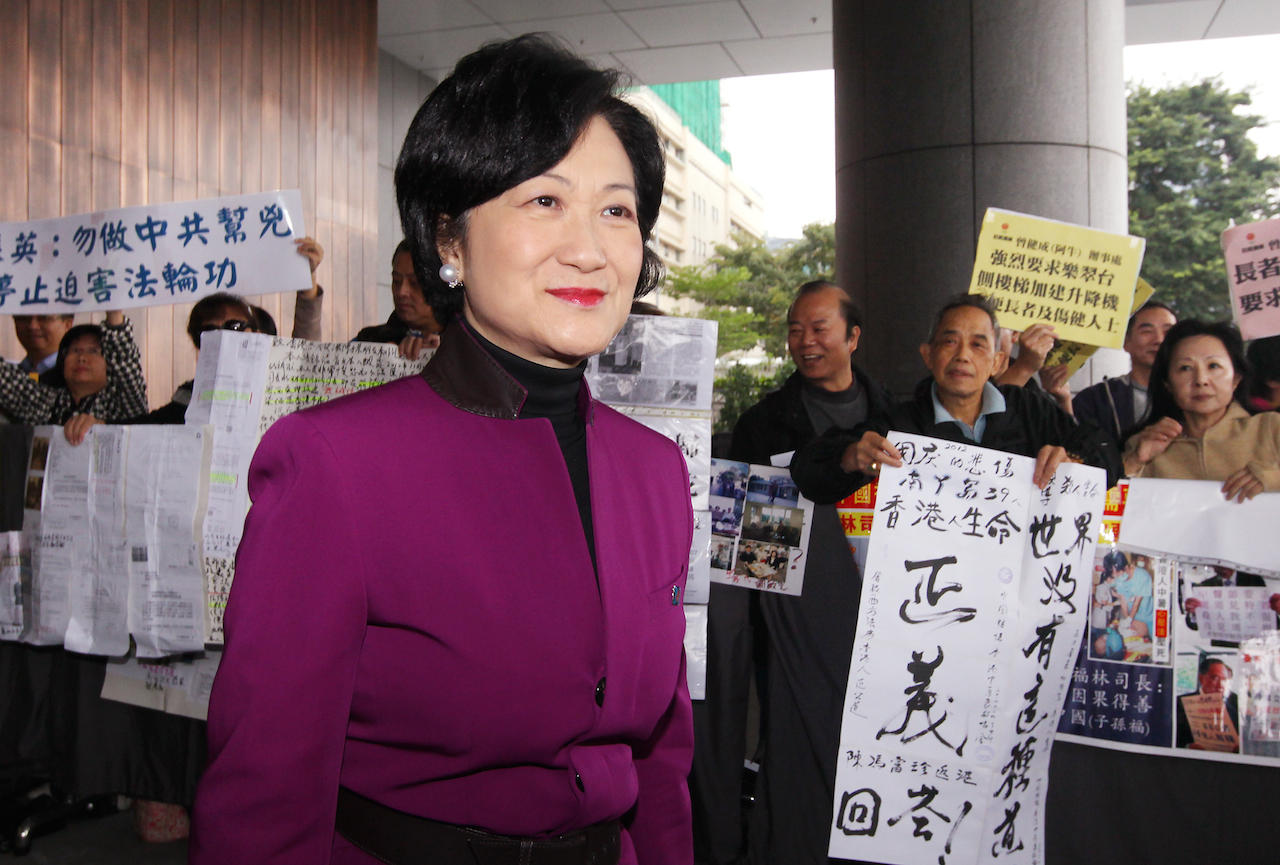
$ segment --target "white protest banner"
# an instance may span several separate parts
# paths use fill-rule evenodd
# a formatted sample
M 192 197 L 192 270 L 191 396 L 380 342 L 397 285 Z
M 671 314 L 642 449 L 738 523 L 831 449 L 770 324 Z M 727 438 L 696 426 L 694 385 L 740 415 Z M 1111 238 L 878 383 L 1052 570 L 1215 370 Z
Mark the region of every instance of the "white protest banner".
M 204 649 L 203 588 L 198 551 L 198 520 L 203 510 L 204 480 L 208 473 L 208 430 L 202 427 L 97 425 L 90 430 L 81 445 L 70 445 L 59 427 L 36 427 L 33 437 L 20 553 L 21 589 L 10 617 L 23 624 L 20 634 L 0 627 L 0 639 L 16 639 L 40 645 L 59 645 L 87 654 L 124 656 L 133 638 L 141 657 Z
M 136 206 L 41 220 L 0 224 L 0 314 L 37 314 L 72 313 L 185 303 L 220 290 L 249 296 L 311 287 L 308 261 L 295 253 L 294 241 L 305 235 L 299 190 L 284 190 L 181 202 Z
M 1091 564 L 1106 485 L 1102 469 L 1065 463 L 1043 493 L 1031 484 L 1034 460 L 971 445 L 891 432 L 888 436 L 904 456 L 904 466 L 881 470 L 838 756 L 830 856 L 897 864 L 1043 861 L 1042 818 L 1049 749 L 1084 618 L 1088 581 L 1079 577 Z
M 1122 484 L 1108 495 L 1109 507 L 1092 579 L 1091 626 L 1081 644 L 1058 730 L 1064 740 L 1117 750 L 1280 767 L 1280 739 L 1271 709 L 1280 703 L 1280 640 L 1280 578 L 1274 576 L 1276 564 L 1263 550 L 1280 519 L 1280 495 L 1264 493 L 1245 503 L 1225 501 L 1217 481 L 1139 479 Z
M 1226 500 L 1221 493 L 1221 481 L 1139 479 L 1130 480 L 1124 523 L 1124 544 L 1129 549 L 1212 563 L 1228 564 L 1251 572 L 1280 577 L 1280 557 L 1276 553 L 1274 532 L 1280 524 L 1280 495 L 1262 494 L 1242 503 Z

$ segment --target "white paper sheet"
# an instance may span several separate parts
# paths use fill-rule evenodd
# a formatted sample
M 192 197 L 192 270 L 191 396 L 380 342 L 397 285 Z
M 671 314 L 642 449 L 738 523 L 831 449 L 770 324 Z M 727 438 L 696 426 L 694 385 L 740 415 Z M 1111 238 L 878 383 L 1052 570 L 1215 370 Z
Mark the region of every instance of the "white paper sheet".
M 139 426 L 130 428 L 127 467 L 127 544 L 129 551 L 129 629 L 135 640 L 137 657 L 152 658 L 204 649 L 205 597 L 200 552 L 200 530 L 206 493 L 211 451 L 210 426 Z
M 1263 575 L 1280 576 L 1280 556 L 1276 555 L 1275 541 L 1276 527 L 1280 525 L 1280 493 L 1263 493 L 1244 503 L 1229 501 L 1221 496 L 1221 482 L 1140 478 L 1130 481 L 1126 506 L 1122 542 L 1126 547 L 1148 553 L 1173 556 L 1181 559 L 1228 565 Z
M 837 772 L 830 856 L 904 865 L 928 862 L 1041 861 L 1040 821 L 1049 747 L 1084 619 L 1094 545 L 1106 486 L 1101 470 L 1070 464 L 1059 469 L 1047 497 L 1030 484 L 1034 460 L 962 444 L 891 432 L 906 464 L 882 469 L 849 679 Z

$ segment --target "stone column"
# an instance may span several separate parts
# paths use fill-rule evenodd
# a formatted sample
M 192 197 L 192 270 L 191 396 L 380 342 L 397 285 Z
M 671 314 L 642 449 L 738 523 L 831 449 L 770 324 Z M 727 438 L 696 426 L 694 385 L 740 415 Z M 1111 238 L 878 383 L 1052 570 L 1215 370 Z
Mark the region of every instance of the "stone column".
M 893 3 L 834 0 L 833 23 L 836 110 L 837 278 L 863 306 L 867 318 L 859 354 L 862 363 L 902 394 L 924 373 L 917 349 L 941 300 L 968 287 L 981 215 L 991 206 L 1123 232 L 1127 226 L 1126 128 L 1123 71 L 1124 0 L 897 0 Z M 1128 358 L 1106 351 L 1107 372 L 1124 372 Z M 1088 384 L 1088 367 L 1078 384 Z

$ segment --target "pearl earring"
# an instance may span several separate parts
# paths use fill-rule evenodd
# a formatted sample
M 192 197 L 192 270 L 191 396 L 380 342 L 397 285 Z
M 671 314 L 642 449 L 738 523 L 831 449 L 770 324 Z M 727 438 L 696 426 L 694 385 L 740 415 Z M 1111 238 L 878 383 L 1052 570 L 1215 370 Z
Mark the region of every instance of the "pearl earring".
M 456 288 L 462 283 L 457 269 L 454 265 L 447 263 L 443 263 L 439 270 L 439 278 L 451 288 Z

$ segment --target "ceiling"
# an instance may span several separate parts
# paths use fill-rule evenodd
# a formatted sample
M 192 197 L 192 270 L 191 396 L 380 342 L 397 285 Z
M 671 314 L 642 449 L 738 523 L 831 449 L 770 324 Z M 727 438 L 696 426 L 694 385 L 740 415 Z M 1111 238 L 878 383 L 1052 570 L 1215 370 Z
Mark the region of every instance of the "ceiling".
M 831 0 L 378 0 L 378 47 L 437 80 L 443 77 L 458 59 L 484 42 L 538 30 L 555 33 L 599 65 L 625 68 L 641 83 L 657 84 L 832 68 Z M 1185 41 L 1280 32 L 1279 0 L 1125 0 L 1127 44 Z

